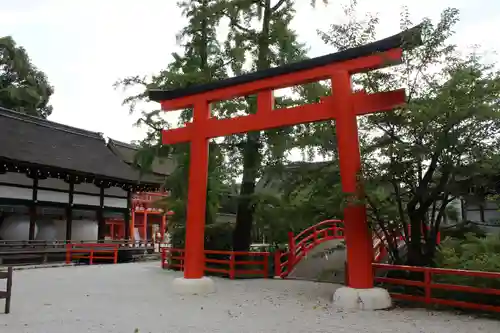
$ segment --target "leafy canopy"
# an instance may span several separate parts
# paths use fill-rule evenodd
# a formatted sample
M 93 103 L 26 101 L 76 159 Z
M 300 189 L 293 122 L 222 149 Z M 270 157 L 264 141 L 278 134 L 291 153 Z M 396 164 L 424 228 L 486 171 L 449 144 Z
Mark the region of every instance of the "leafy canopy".
M 52 107 L 49 103 L 49 100 L 54 91 L 52 86 L 49 83 L 45 74 L 34 66 L 25 49 L 16 45 L 15 41 L 9 36 L 0 38 L 0 106 L 20 112 L 43 118 L 47 118 L 52 112 Z

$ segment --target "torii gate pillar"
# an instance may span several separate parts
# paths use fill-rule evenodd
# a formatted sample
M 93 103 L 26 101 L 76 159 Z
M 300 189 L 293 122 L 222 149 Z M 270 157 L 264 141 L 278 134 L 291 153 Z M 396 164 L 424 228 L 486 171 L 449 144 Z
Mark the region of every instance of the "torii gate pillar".
M 338 104 L 339 111 L 336 117 L 336 133 L 339 158 L 342 193 L 352 196 L 346 198 L 347 202 L 344 211 L 344 226 L 348 265 L 347 272 L 349 287 L 338 288 L 333 295 L 333 303 L 343 308 L 370 310 L 390 308 L 392 304 L 390 295 L 385 289 L 373 287 L 373 271 L 372 267 L 373 257 L 373 245 L 372 232 L 367 223 L 366 206 L 355 201 L 362 197 L 363 188 L 360 188 L 361 162 L 357 121 L 357 117 L 352 100 L 350 75 L 345 72 L 337 72 L 332 75 L 332 92 Z
M 345 194 L 356 199 L 362 194 L 362 189 L 358 188 L 361 163 L 357 125 L 357 116 L 376 112 L 389 111 L 405 103 L 405 93 L 403 89 L 372 94 L 362 92 L 352 93 L 351 75 L 393 65 L 401 62 L 403 45 L 411 36 L 414 46 L 418 44 L 415 38 L 420 36 L 420 26 L 389 38 L 356 48 L 305 61 L 208 84 L 171 91 L 153 90 L 149 92 L 150 99 L 161 102 L 163 110 L 169 111 L 192 107 L 194 111 L 193 121 L 184 127 L 163 132 L 162 142 L 166 145 L 189 141 L 191 149 L 185 252 L 185 266 L 184 277 L 174 280 L 174 288 L 180 293 L 203 294 L 215 291 L 213 281 L 205 277 L 204 236 L 208 166 L 208 139 L 216 137 L 326 120 L 335 120 L 339 154 L 342 189 Z M 344 213 L 345 234 L 347 251 L 349 286 L 336 289 L 333 299 L 334 303 L 344 308 L 367 309 L 383 309 L 391 306 L 391 299 L 386 289 L 374 288 L 372 263 L 373 257 L 373 247 L 372 234 L 367 222 L 366 207 L 357 200 L 348 200 Z M 321 102 L 282 109 L 274 109 L 273 90 L 326 79 L 332 80 L 332 95 L 324 97 Z M 209 103 L 249 95 L 257 95 L 257 113 L 228 119 L 219 119 L 210 117 Z

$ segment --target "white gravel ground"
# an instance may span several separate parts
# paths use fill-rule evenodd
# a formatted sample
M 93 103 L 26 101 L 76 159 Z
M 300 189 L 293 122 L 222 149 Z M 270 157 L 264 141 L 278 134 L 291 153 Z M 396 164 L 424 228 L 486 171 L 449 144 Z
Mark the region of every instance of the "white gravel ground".
M 217 293 L 205 297 L 201 296 L 182 297 L 171 293 L 170 287 L 172 279 L 180 274 L 161 270 L 158 263 L 49 268 L 19 271 L 15 272 L 11 315 L 0 314 L 0 333 L 53 333 L 108 332 L 131 333 L 137 328 L 139 333 L 212 332 L 244 333 L 273 332 L 296 333 L 329 332 L 360 333 L 412 332 L 441 333 L 500 332 L 500 322 L 496 321 L 421 310 L 400 310 L 369 312 L 346 312 L 331 306 L 329 301 L 336 285 L 301 281 L 281 280 L 241 280 L 235 281 L 216 279 Z M 4 306 L 0 300 L 0 309 Z

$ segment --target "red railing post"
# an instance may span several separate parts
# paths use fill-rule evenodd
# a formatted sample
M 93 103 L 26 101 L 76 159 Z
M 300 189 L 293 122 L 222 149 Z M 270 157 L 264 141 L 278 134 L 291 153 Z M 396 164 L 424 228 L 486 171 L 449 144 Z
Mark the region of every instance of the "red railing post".
M 173 253 L 174 251 L 170 248 L 165 254 L 165 264 L 167 269 L 170 269 L 172 264 L 172 259 Z M 179 259 L 180 270 L 182 270 L 182 263 L 183 253 L 180 253 L 181 259 L 180 261 Z
M 89 259 L 89 265 L 92 265 L 93 263 L 94 249 L 95 248 L 91 247 Z
M 70 264 L 71 262 L 71 254 L 72 244 L 68 243 L 66 246 L 66 264 Z
M 116 246 L 114 247 L 114 251 L 113 256 L 114 254 L 113 260 L 114 264 L 117 264 L 118 260 L 118 246 Z
M 234 279 L 235 277 L 235 256 L 234 252 L 231 252 L 230 257 L 230 262 L 229 275 L 230 279 Z
M 431 286 L 432 280 L 431 271 L 427 269 L 425 269 L 424 272 L 424 279 L 425 287 L 424 285 L 425 295 L 425 303 L 430 304 L 431 304 Z
M 344 277 L 344 285 L 348 286 L 349 284 L 349 279 L 348 264 L 347 259 L 344 263 L 344 270 L 345 268 Z
M 274 277 L 281 277 L 281 251 L 280 249 L 276 249 L 274 253 Z
M 313 229 L 313 243 L 314 245 L 318 244 L 318 234 L 317 229 L 315 226 Z
M 162 247 L 164 248 L 159 249 L 161 250 L 161 268 L 164 269 L 165 269 L 165 264 L 166 252 L 166 248 Z
M 288 234 L 289 244 L 289 248 L 288 267 L 288 273 L 290 273 L 295 263 L 296 253 L 296 247 L 293 232 L 289 232 Z
M 181 258 L 180 263 L 180 268 L 183 272 L 184 270 L 184 265 L 185 257 L 185 253 L 186 252 L 182 251 L 180 252 L 179 253 Z M 204 257 L 205 259 L 205 256 Z
M 263 268 L 264 272 L 263 277 L 265 278 L 269 278 L 269 253 L 265 253 L 264 255 L 264 259 Z

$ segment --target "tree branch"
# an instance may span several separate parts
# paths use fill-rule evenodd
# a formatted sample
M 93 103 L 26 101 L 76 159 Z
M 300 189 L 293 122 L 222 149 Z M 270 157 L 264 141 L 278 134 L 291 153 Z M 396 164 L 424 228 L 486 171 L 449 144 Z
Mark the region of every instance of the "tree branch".
M 271 8 L 271 11 L 274 12 L 278 10 L 285 2 L 287 0 L 279 0 L 278 3 Z
M 230 24 L 230 25 L 239 29 L 246 33 L 250 34 L 254 34 L 255 32 L 248 28 L 243 27 L 243 26 L 236 22 L 236 19 L 232 18 Z
M 435 152 L 432 157 L 429 167 L 421 181 L 420 181 L 415 194 L 412 199 L 408 202 L 407 207 L 408 212 L 415 212 L 417 203 L 423 198 L 425 191 L 433 176 L 435 171 L 436 171 L 439 158 L 439 153 Z
M 138 121 L 141 122 L 141 121 L 145 124 L 151 128 L 156 131 L 162 131 L 163 129 L 164 128 L 154 126 L 152 123 L 145 118 L 139 118 Z
M 382 231 L 384 235 L 386 241 L 389 247 L 389 249 L 392 254 L 394 259 L 396 260 L 400 257 L 399 256 L 397 245 L 397 241 L 395 245 L 394 242 L 395 237 L 393 229 L 390 235 L 389 236 L 389 232 L 386 227 L 385 227 L 383 218 L 380 216 L 379 211 L 376 207 L 374 203 L 367 194 L 365 197 L 368 203 L 372 208 L 372 211 L 375 218 L 378 222 L 378 226 Z M 381 242 L 383 242 L 383 239 L 376 233 Z
M 405 212 L 404 213 L 403 202 L 400 191 L 399 184 L 395 180 L 391 181 L 391 182 L 393 186 L 396 196 L 397 203 L 399 215 L 401 219 L 401 221 L 403 225 L 403 231 L 405 234 L 407 233 L 408 225 Z

